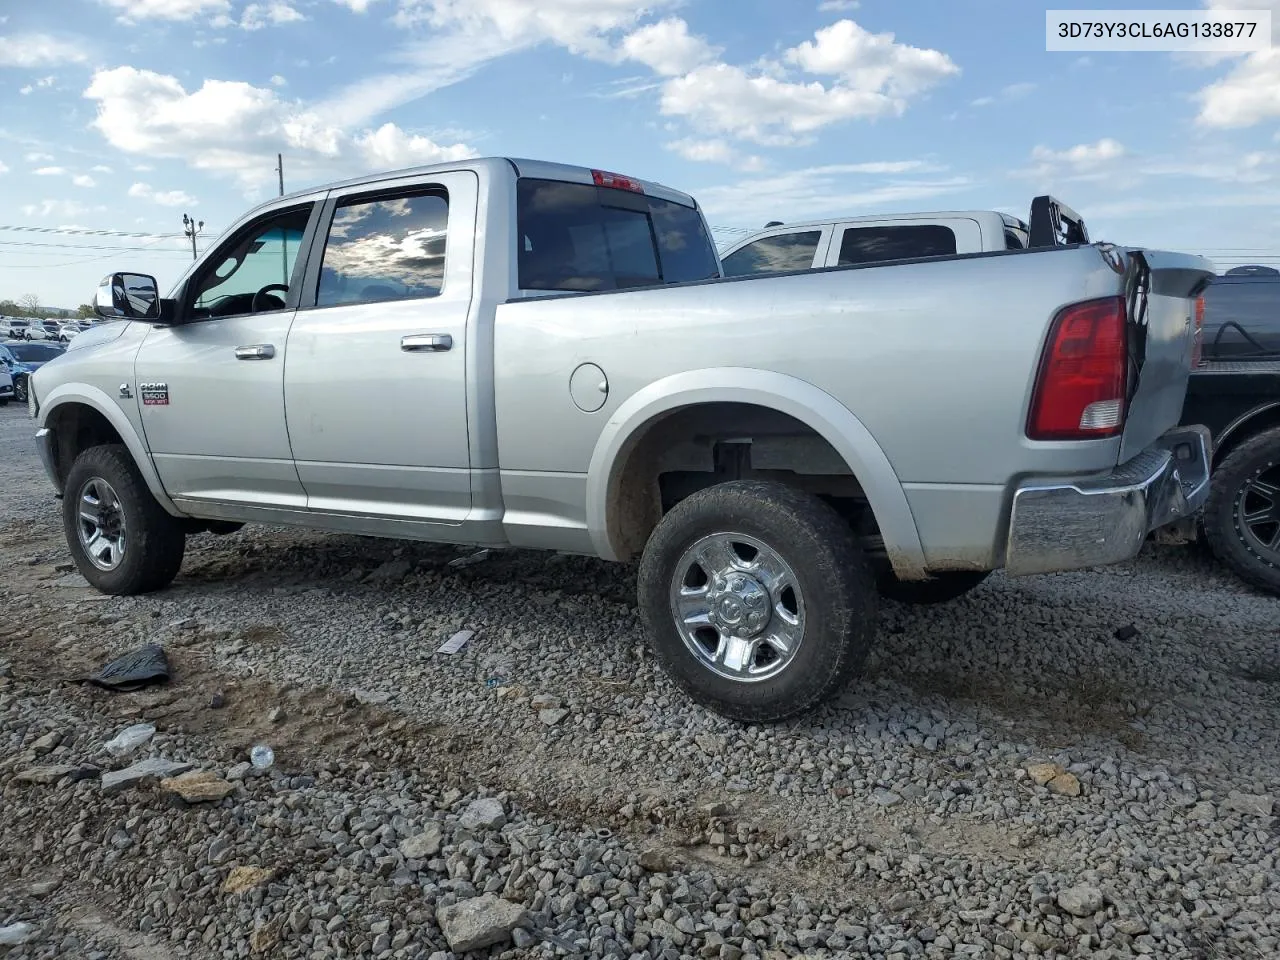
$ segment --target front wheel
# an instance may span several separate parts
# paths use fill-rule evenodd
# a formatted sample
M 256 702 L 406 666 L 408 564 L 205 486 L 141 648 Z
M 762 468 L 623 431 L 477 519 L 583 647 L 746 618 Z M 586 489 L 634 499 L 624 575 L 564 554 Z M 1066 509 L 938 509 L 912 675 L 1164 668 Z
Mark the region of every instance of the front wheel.
M 25 377 L 14 379 L 14 397 L 17 402 L 26 404 L 28 400 L 28 387 L 27 378 Z
M 678 503 L 659 523 L 645 547 L 638 576 L 639 610 L 651 644 L 668 675 L 695 700 L 726 717 L 747 722 L 773 722 L 804 713 L 835 694 L 860 671 L 869 651 L 877 626 L 877 597 L 870 568 L 848 524 L 832 508 L 814 496 L 780 484 L 758 481 L 732 481 L 701 490 Z
M 1280 426 L 1260 433 L 1233 450 L 1213 471 L 1209 497 L 1205 505 L 1202 522 L 1205 539 L 1214 555 L 1247 583 L 1266 592 L 1280 595 Z
M 121 444 L 90 447 L 78 456 L 67 477 L 63 507 L 64 532 L 77 569 L 93 587 L 106 594 L 127 595 L 144 593 L 167 586 L 179 572 L 185 549 L 185 536 L 180 521 L 166 513 L 152 496 L 131 457 Z

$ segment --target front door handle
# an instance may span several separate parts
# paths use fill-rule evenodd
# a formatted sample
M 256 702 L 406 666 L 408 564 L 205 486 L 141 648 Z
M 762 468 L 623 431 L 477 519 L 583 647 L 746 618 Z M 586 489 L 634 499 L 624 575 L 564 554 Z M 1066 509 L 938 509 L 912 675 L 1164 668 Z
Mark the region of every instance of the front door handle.
M 235 349 L 235 355 L 237 359 L 244 360 L 261 360 L 274 358 L 275 352 L 274 344 L 258 344 L 256 345 L 240 346 Z
M 400 342 L 401 349 L 405 351 L 428 351 L 441 352 L 450 350 L 453 342 L 450 334 L 420 334 L 403 336 Z

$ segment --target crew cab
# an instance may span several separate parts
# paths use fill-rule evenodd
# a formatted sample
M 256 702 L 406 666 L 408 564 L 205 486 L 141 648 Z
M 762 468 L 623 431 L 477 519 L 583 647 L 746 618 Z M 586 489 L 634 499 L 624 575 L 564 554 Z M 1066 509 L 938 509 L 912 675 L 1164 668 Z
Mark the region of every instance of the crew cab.
M 129 595 L 166 586 L 179 572 L 187 533 L 259 521 L 370 535 L 492 547 L 538 548 L 638 563 L 639 616 L 661 662 L 680 686 L 709 708 L 745 721 L 775 720 L 813 708 L 860 672 L 877 628 L 878 587 L 925 601 L 969 589 L 997 567 L 1017 576 L 1115 563 L 1135 555 L 1148 533 L 1197 509 L 1207 492 L 1207 437 L 1201 428 L 1176 429 L 1197 338 L 1193 305 L 1213 266 L 1198 257 L 1089 242 L 725 279 L 705 219 L 692 196 L 631 176 L 531 160 L 494 158 L 382 173 L 273 199 L 244 215 L 162 298 L 150 276 L 116 271 L 105 278 L 94 298 L 99 315 L 124 321 L 88 330 L 33 375 L 29 398 L 43 462 L 63 502 L 64 531 L 77 567 L 99 591 Z M 362 383 L 358 402 L 334 382 Z

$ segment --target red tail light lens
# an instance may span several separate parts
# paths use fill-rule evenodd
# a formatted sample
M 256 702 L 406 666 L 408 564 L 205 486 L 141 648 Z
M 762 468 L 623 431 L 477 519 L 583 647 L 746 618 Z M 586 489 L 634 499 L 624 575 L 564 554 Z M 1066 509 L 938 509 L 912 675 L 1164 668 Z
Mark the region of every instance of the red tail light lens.
M 1027 436 L 1034 440 L 1083 440 L 1115 436 L 1122 432 L 1126 411 L 1127 361 L 1126 316 L 1123 297 L 1113 297 L 1075 304 L 1062 310 L 1054 320 L 1036 381 L 1027 428 Z
M 1196 299 L 1194 311 L 1194 326 L 1191 365 L 1192 369 L 1199 367 L 1203 362 L 1202 352 L 1203 348 L 1203 326 L 1205 310 L 1204 296 L 1200 296 Z
M 597 186 L 624 190 L 644 194 L 643 186 L 637 181 L 632 178 L 609 172 L 597 170 L 592 170 L 593 181 Z

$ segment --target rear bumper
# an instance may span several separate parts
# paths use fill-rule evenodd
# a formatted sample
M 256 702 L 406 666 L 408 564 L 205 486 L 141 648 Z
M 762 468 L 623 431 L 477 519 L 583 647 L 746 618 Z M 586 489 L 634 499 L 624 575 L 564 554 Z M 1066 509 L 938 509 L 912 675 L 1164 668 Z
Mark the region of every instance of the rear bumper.
M 1136 556 L 1151 531 L 1193 515 L 1203 504 L 1209 493 L 1211 439 L 1206 427 L 1179 427 L 1106 476 L 1060 482 L 1027 481 L 1014 494 L 1006 552 L 1005 571 L 1014 576 L 1085 568 L 1121 562 Z

